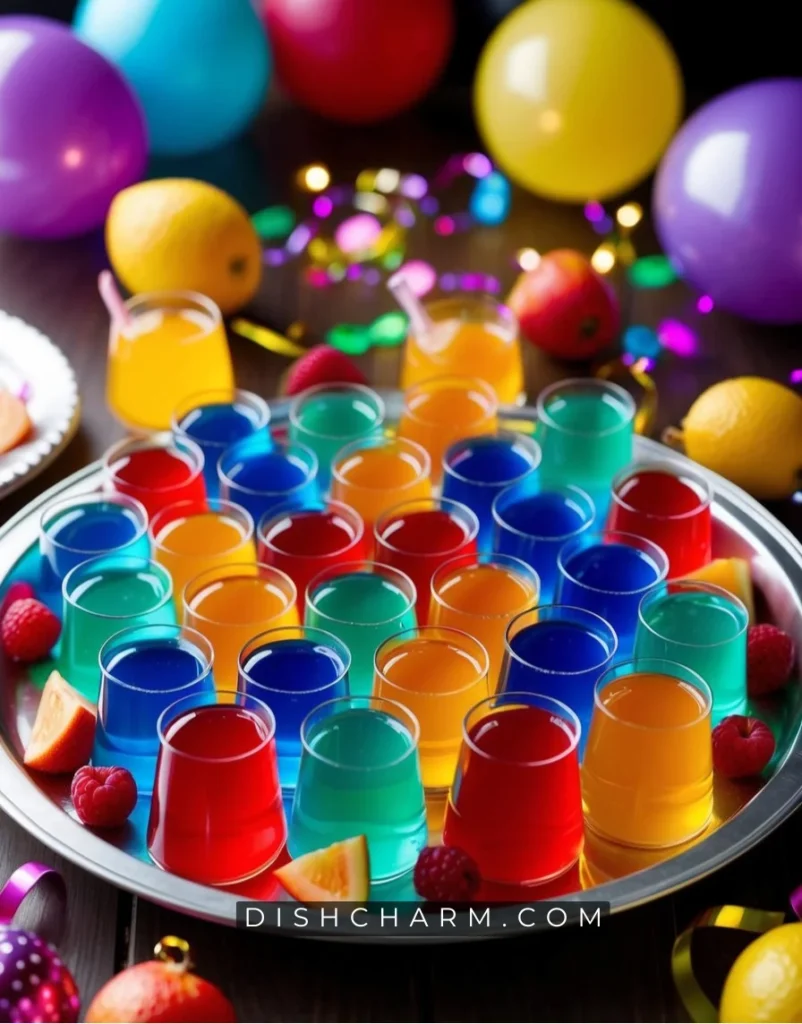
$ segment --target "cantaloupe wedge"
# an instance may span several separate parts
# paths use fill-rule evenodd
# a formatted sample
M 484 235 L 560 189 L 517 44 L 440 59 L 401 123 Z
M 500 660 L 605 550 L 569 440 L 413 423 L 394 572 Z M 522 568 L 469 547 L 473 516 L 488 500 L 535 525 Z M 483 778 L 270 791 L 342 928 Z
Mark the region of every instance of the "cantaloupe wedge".
M 334 844 L 324 849 L 305 854 L 276 870 L 274 875 L 290 895 L 301 903 L 332 902 L 363 902 L 367 900 L 369 891 L 369 860 L 367 843 L 364 834 Z
M 6 390 L 0 388 L 0 454 L 10 451 L 24 440 L 32 430 L 32 422 L 29 416 L 24 402 Z
M 715 559 L 706 565 L 682 578 L 696 580 L 719 586 L 740 598 L 748 610 L 750 625 L 755 619 L 754 596 L 750 567 L 747 560 L 735 557 Z
M 57 671 L 52 671 L 43 690 L 32 732 L 24 757 L 24 763 L 30 768 L 50 774 L 59 774 L 72 772 L 88 763 L 92 751 L 96 722 L 96 710 L 94 705 L 74 689 Z

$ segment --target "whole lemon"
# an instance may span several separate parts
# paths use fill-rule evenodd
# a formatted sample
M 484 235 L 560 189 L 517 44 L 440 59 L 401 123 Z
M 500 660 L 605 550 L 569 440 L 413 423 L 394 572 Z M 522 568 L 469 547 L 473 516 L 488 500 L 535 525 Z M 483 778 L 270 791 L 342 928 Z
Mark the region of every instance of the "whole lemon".
M 724 985 L 719 1013 L 722 1024 L 733 1022 L 802 1022 L 802 922 L 779 926 L 759 937 L 742 952 L 731 968 Z
M 251 300 L 259 285 L 262 268 L 261 245 L 244 208 L 227 193 L 207 183 L 190 179 L 169 178 L 144 182 L 122 190 L 112 202 L 106 224 L 106 245 L 114 271 L 127 289 L 133 293 L 169 290 L 188 290 L 200 292 L 216 302 L 225 315 L 234 311 Z
M 695 461 L 730 480 L 758 498 L 775 499 L 790 495 L 797 489 L 802 468 L 802 398 L 781 384 L 758 377 L 740 377 L 719 382 L 705 391 L 696 399 L 682 423 L 681 438 L 686 454 Z

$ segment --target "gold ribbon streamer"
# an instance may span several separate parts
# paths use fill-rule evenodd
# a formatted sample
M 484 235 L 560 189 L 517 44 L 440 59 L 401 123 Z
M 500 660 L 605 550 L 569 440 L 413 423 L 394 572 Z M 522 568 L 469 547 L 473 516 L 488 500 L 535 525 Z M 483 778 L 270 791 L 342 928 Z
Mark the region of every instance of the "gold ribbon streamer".
M 653 379 L 646 370 L 648 359 L 637 359 L 631 364 L 624 363 L 620 356 L 596 368 L 594 374 L 597 378 L 611 381 L 625 387 L 631 393 L 633 389 L 627 386 L 632 380 L 641 392 L 633 395 L 637 408 L 634 424 L 635 433 L 646 435 L 651 433 L 657 411 L 658 399 L 657 387 Z
M 716 1024 L 719 1018 L 717 1009 L 701 988 L 693 969 L 692 941 L 695 932 L 701 928 L 725 928 L 759 934 L 767 932 L 785 923 L 785 913 L 765 911 L 734 905 L 724 905 L 711 908 L 699 915 L 675 940 L 671 957 L 672 974 L 676 990 L 690 1018 L 697 1024 Z

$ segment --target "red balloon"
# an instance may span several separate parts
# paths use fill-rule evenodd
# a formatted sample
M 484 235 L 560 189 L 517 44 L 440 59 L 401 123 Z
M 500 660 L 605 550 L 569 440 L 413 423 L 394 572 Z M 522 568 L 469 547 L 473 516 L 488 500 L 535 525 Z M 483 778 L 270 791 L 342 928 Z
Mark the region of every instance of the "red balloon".
M 280 83 L 297 103 L 334 120 L 355 123 L 370 123 L 395 115 L 419 100 L 430 89 L 446 63 L 454 33 L 453 0 L 272 0 L 263 0 L 264 15 Z

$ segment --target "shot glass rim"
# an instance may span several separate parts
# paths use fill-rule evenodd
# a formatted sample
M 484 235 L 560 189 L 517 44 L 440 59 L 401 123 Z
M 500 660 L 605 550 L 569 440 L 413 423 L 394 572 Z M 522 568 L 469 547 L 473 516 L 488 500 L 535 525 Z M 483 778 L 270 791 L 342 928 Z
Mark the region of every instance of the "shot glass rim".
M 415 609 L 418 596 L 414 581 L 404 572 L 386 563 L 365 559 L 338 564 L 324 568 L 308 582 L 305 592 L 305 606 L 313 608 L 316 613 L 331 622 L 346 625 L 383 626 Z M 370 574 L 398 578 L 408 587 L 409 593 L 403 593 L 408 605 L 403 612 L 378 621 L 372 621 L 368 623 L 358 623 L 352 618 L 345 619 L 320 611 L 312 594 L 325 580 L 364 571 L 366 566 L 371 566 Z M 380 569 L 381 573 L 372 573 L 374 567 Z
M 712 689 L 699 673 L 689 667 L 667 659 L 630 657 L 609 666 L 594 684 L 594 710 L 597 709 L 607 717 L 630 728 L 651 732 L 676 732 L 696 725 L 707 716 L 712 714 L 713 702 Z M 692 686 L 700 692 L 705 701 L 706 707 L 692 721 L 679 725 L 647 725 L 627 721 L 614 713 L 599 699 L 602 687 L 608 685 L 618 679 L 624 679 L 631 675 L 644 674 L 634 669 L 625 676 L 605 678 L 616 670 L 630 665 L 660 665 L 663 669 L 654 673 L 674 678 L 681 683 Z M 671 672 L 672 668 L 678 669 L 694 678 L 689 680 Z
M 555 542 L 559 541 L 566 542 L 574 539 L 593 526 L 596 521 L 597 510 L 591 496 L 584 490 L 572 484 L 568 484 L 561 487 L 553 487 L 543 490 L 539 490 L 528 497 L 535 497 L 542 494 L 557 494 L 564 495 L 568 492 L 578 494 L 592 511 L 591 516 L 579 527 L 570 533 L 553 536 L 548 536 L 524 531 L 508 523 L 498 508 L 500 501 L 512 487 L 506 487 L 497 494 L 491 505 L 491 514 L 495 525 L 518 537 L 539 541 Z
M 347 503 L 332 499 L 326 500 L 321 499 L 312 505 L 298 507 L 290 503 L 285 503 L 265 512 L 260 518 L 256 528 L 257 540 L 272 552 L 296 559 L 314 559 L 322 556 L 304 553 L 291 553 L 278 547 L 267 537 L 266 530 L 274 521 L 292 514 L 326 513 L 333 505 L 338 511 L 345 510 L 355 522 L 357 531 L 350 543 L 327 554 L 332 556 L 342 554 L 361 542 L 365 534 L 365 524 L 360 514 Z
M 727 600 L 733 605 L 742 621 L 740 626 L 732 636 L 726 639 L 708 643 L 691 643 L 685 640 L 668 637 L 661 633 L 645 620 L 643 612 L 644 602 L 670 597 L 672 592 L 658 591 L 654 594 L 647 592 L 639 602 L 638 613 L 638 626 L 641 626 L 652 635 L 662 640 L 690 650 L 695 649 L 710 649 L 723 646 L 739 639 L 749 628 L 749 611 L 738 596 L 717 585 L 699 580 L 664 580 L 666 586 L 684 591 L 699 591 Z
M 508 321 L 510 326 L 511 342 L 517 340 L 520 330 L 518 317 L 507 303 L 501 301 L 497 296 L 486 290 L 468 291 L 456 291 L 451 294 L 428 300 L 423 303 L 424 307 L 437 324 L 449 317 L 438 319 L 437 314 L 443 307 L 449 305 L 463 308 L 472 304 L 492 307 L 497 319 Z
M 99 490 L 79 493 L 70 497 L 61 498 L 48 504 L 39 516 L 39 533 L 41 539 L 47 538 L 47 542 L 63 551 L 78 554 L 86 554 L 94 557 L 119 551 L 147 536 L 149 527 L 149 517 L 144 505 L 134 497 L 121 493 L 107 494 Z M 51 513 L 84 504 L 100 504 L 102 503 L 129 507 L 138 516 L 137 532 L 124 544 L 102 550 L 79 548 L 64 543 L 48 535 L 45 521 Z
M 543 694 L 526 691 L 500 691 L 481 700 L 469 710 L 463 718 L 462 727 L 463 742 L 476 754 L 490 761 L 507 764 L 513 764 L 523 767 L 542 767 L 558 762 L 577 750 L 581 738 L 582 728 L 579 717 L 567 704 L 557 699 Z M 474 743 L 469 734 L 467 726 L 468 717 L 474 714 L 481 706 L 501 698 L 520 698 L 522 704 L 529 706 L 529 700 L 536 698 L 540 701 L 560 708 L 561 717 L 565 718 L 574 728 L 571 745 L 564 751 L 550 758 L 533 761 L 526 761 L 507 759 L 489 754 Z
M 227 510 L 233 509 L 244 521 L 247 532 L 241 539 L 239 543 L 223 550 L 215 552 L 216 556 L 225 556 L 245 545 L 254 538 L 254 525 L 253 518 L 245 508 L 227 499 L 206 497 L 202 502 L 189 499 L 183 499 L 166 506 L 158 511 L 151 519 L 148 526 L 148 536 L 154 550 L 163 551 L 173 555 L 190 558 L 195 557 L 190 555 L 183 555 L 159 541 L 155 527 L 159 519 L 181 506 L 186 506 L 196 510 L 193 514 L 201 515 L 220 514 Z M 207 506 L 201 509 L 202 504 Z M 225 505 L 225 509 L 220 508 Z
M 209 402 L 210 405 L 217 404 L 223 405 L 231 403 L 238 398 L 244 397 L 249 405 L 257 411 L 259 416 L 259 421 L 254 427 L 253 433 L 270 425 L 271 417 L 271 410 L 267 401 L 255 393 L 241 387 L 205 389 L 189 395 L 180 403 L 175 408 L 171 414 L 171 429 L 173 433 L 194 440 L 193 436 L 181 426 L 180 419 L 201 406 L 200 400 L 214 396 L 230 395 L 234 397 L 225 402 Z M 209 447 L 224 449 L 230 446 L 230 442 L 224 442 L 204 439 L 203 444 Z M 180 410 L 184 411 L 179 415 Z
M 313 451 L 301 443 L 282 438 L 272 438 L 272 446 L 270 450 L 281 447 L 285 453 L 291 449 L 296 449 L 307 457 L 307 470 L 305 479 L 289 488 L 277 490 L 251 488 L 238 483 L 229 476 L 228 472 L 222 468 L 222 461 L 239 446 L 251 441 L 256 434 L 251 434 L 226 447 L 222 452 L 216 464 L 218 478 L 221 484 L 227 487 L 231 490 L 254 496 L 265 495 L 283 495 L 290 496 L 308 485 L 317 478 L 319 467 L 319 463 L 317 457 Z
M 235 690 L 220 690 L 216 689 L 204 694 L 187 695 L 180 697 L 161 712 L 157 721 L 157 734 L 160 746 L 165 746 L 170 750 L 172 755 L 203 763 L 232 763 L 253 756 L 274 741 L 276 733 L 276 718 L 269 706 L 258 697 Z M 269 735 L 260 742 L 258 746 L 246 752 L 226 757 L 211 757 L 207 755 L 190 754 L 176 748 L 166 735 L 166 716 L 172 712 L 171 718 L 179 717 L 173 712 L 178 704 L 195 699 L 199 701 L 198 707 L 212 707 L 237 708 L 237 698 L 253 701 L 267 714 L 270 725 Z M 233 697 L 233 701 L 223 702 L 220 697 Z M 207 703 L 202 703 L 203 696 L 207 696 L 211 699 Z
M 171 574 L 153 559 L 130 555 L 129 556 L 111 554 L 100 554 L 77 564 L 66 573 L 62 581 L 62 594 L 63 600 L 78 611 L 103 619 L 123 621 L 132 617 L 131 612 L 121 615 L 91 610 L 81 606 L 68 591 L 73 582 L 73 577 L 81 570 L 85 571 L 94 563 L 110 559 L 114 559 L 115 568 L 121 561 L 135 563 L 139 566 L 145 566 L 162 580 L 166 580 L 166 592 L 159 601 L 145 611 L 136 613 L 137 615 L 150 614 L 159 610 L 173 599 L 173 584 Z
M 518 483 L 530 474 L 536 472 L 542 462 L 542 449 L 536 439 L 520 432 L 508 430 L 499 430 L 494 433 L 464 438 L 452 443 L 446 450 L 442 459 L 442 465 L 443 473 L 461 482 L 477 487 L 496 487 L 499 491 Z M 516 443 L 524 442 L 526 446 L 530 446 L 534 460 L 530 466 L 517 476 L 494 482 L 470 478 L 457 471 L 448 461 L 451 453 L 459 448 L 472 444 L 479 444 L 497 441 L 502 438 L 515 439 Z
M 475 389 L 483 393 L 483 397 L 489 401 L 484 416 L 474 424 L 469 426 L 480 425 L 485 419 L 492 419 L 498 416 L 500 405 L 497 394 L 492 386 L 483 378 L 466 374 L 447 373 L 425 378 L 409 386 L 403 393 L 403 404 L 401 417 L 406 417 L 419 424 L 430 426 L 439 426 L 444 421 L 429 419 L 420 416 L 410 408 L 409 401 L 410 396 L 418 392 L 429 390 L 434 386 L 446 386 L 450 381 L 462 385 L 471 385 L 461 389 L 467 391 Z
M 703 475 L 692 469 L 678 466 L 666 460 L 651 462 L 642 461 L 629 464 L 617 473 L 613 479 L 611 489 L 611 502 L 627 511 L 654 521 L 680 521 L 698 516 L 712 505 L 714 494 L 713 487 Z M 694 488 L 699 498 L 699 506 L 685 512 L 675 513 L 659 513 L 644 511 L 635 507 L 622 498 L 618 488 L 630 478 L 642 473 L 663 472 L 685 482 L 682 477 L 688 477 L 701 488 L 701 495 L 695 486 Z
M 284 611 L 276 614 L 282 614 L 294 607 L 297 601 L 297 589 L 292 579 L 281 570 L 260 562 L 240 562 L 226 564 L 206 569 L 199 573 L 187 582 L 181 596 L 185 622 L 188 615 L 193 616 L 195 620 L 226 627 L 239 628 L 259 624 L 250 622 L 222 622 L 201 613 L 190 607 L 187 600 L 187 593 L 189 588 L 197 584 L 205 577 L 209 577 L 209 581 L 216 580 L 239 579 L 246 575 L 259 579 L 262 573 L 266 571 L 271 574 L 276 574 L 288 584 L 291 596 Z M 250 572 L 234 573 L 230 570 L 250 570 Z
M 311 437 L 326 440 L 346 440 L 350 434 L 333 434 L 309 429 L 302 424 L 299 411 L 307 398 L 329 391 L 355 391 L 370 397 L 376 407 L 378 418 L 371 429 L 381 429 L 386 419 L 386 405 L 383 399 L 376 390 L 365 384 L 346 382 L 333 382 L 314 385 L 303 390 L 294 397 L 289 407 L 288 414 L 288 420 L 291 426 Z
M 558 572 L 576 586 L 593 593 L 617 596 L 629 596 L 640 593 L 645 593 L 666 580 L 669 569 L 668 557 L 662 548 L 652 541 L 639 535 L 623 531 L 604 529 L 589 535 L 596 538 L 613 537 L 626 538 L 623 545 L 642 549 L 653 549 L 646 552 L 651 558 L 655 551 L 660 555 L 657 564 L 658 578 L 645 586 L 630 590 L 612 589 L 592 586 L 578 579 L 569 572 L 564 562 L 564 558 L 567 548 L 589 538 L 584 533 L 565 542 L 558 552 L 557 561 Z M 605 546 L 597 542 L 586 544 L 587 548 Z M 639 545 L 629 544 L 630 540 L 637 540 Z M 576 547 L 576 551 L 582 551 L 586 548 Z
M 333 698 L 323 702 L 309 712 L 301 722 L 300 735 L 303 752 L 319 762 L 343 771 L 366 772 L 391 768 L 405 761 L 409 756 L 417 753 L 420 740 L 420 726 L 417 718 L 412 711 L 400 702 L 386 697 L 349 695 Z M 352 707 L 361 703 L 366 704 L 368 709 L 376 703 L 389 707 L 388 712 L 409 731 L 413 741 L 412 745 L 399 757 L 394 760 L 377 765 L 366 766 L 348 765 L 320 755 L 309 746 L 307 735 L 309 719 L 323 709 L 340 702 L 348 702 Z M 414 729 L 410 729 L 405 717 L 411 722 Z M 399 716 L 396 709 L 401 709 L 403 715 Z M 334 717 L 328 712 L 326 717 Z
M 404 510 L 408 510 L 411 506 L 426 505 L 441 507 L 444 505 L 458 509 L 461 513 L 465 513 L 470 527 L 470 533 L 456 546 L 437 553 L 446 556 L 458 551 L 465 544 L 476 541 L 480 528 L 479 520 L 475 512 L 463 503 L 456 500 L 439 496 L 431 496 L 407 500 L 391 507 L 382 512 L 375 522 L 373 528 L 375 541 L 396 554 L 419 555 L 420 552 L 402 548 L 384 539 L 381 535 L 381 528 L 386 526 Z
M 490 665 L 488 652 L 480 641 L 465 631 L 452 627 L 432 625 L 412 627 L 399 631 L 382 641 L 375 650 L 373 659 L 374 677 L 380 677 L 382 681 L 398 692 L 423 697 L 452 697 L 468 691 L 484 680 L 490 685 L 489 680 Z M 483 658 L 482 670 L 473 681 L 455 689 L 438 691 L 426 690 L 413 690 L 408 687 L 402 686 L 388 677 L 385 671 L 379 669 L 379 653 L 391 643 L 403 643 L 402 636 L 412 640 L 421 638 L 421 634 L 440 633 L 451 634 L 469 640 Z
M 536 399 L 537 422 L 542 422 L 554 430 L 570 436 L 601 438 L 608 437 L 630 427 L 634 422 L 637 410 L 635 401 L 626 389 L 614 382 L 591 377 L 587 378 L 571 377 L 553 383 L 542 389 Z M 546 404 L 553 394 L 568 386 L 575 387 L 580 385 L 591 390 L 609 393 L 622 400 L 630 416 L 621 423 L 599 431 L 567 428 L 556 422 L 547 409 Z
M 483 620 L 507 619 L 511 613 L 507 612 L 493 613 L 469 612 L 448 602 L 436 589 L 435 580 L 447 570 L 454 572 L 457 568 L 457 563 L 515 563 L 510 567 L 525 576 L 534 577 L 535 589 L 533 597 L 534 605 L 514 613 L 514 616 L 536 609 L 540 597 L 541 585 L 540 576 L 535 569 L 517 557 L 497 552 L 477 552 L 458 555 L 441 563 L 433 573 L 430 584 L 430 593 L 432 601 L 449 610 Z
M 112 461 L 129 446 L 135 450 L 152 450 L 176 448 L 183 445 L 192 456 L 195 463 L 188 479 L 177 484 L 158 487 L 152 486 L 138 488 L 144 492 L 151 494 L 164 494 L 181 489 L 198 479 L 203 473 L 205 462 L 205 456 L 199 445 L 189 437 L 184 435 L 176 437 L 169 431 L 162 431 L 151 434 L 132 436 L 128 436 L 113 444 L 105 451 L 102 460 L 103 471 L 108 481 L 115 485 L 120 481 L 119 475 L 112 470 Z
M 161 305 L 169 299 L 173 301 L 177 299 L 202 308 L 210 317 L 212 321 L 212 329 L 222 325 L 223 320 L 220 308 L 210 297 L 201 292 L 190 289 L 163 289 L 154 291 L 136 293 L 124 301 L 127 311 L 134 316 L 141 315 L 140 307 L 148 305 L 156 309 L 171 308 Z
M 133 692 L 148 694 L 166 694 L 179 693 L 194 686 L 205 677 L 213 673 L 214 663 L 214 648 L 204 635 L 191 627 L 171 624 L 144 624 L 126 627 L 114 634 L 105 641 L 98 652 L 98 662 L 101 673 L 101 687 L 108 678 L 117 686 Z M 194 679 L 177 687 L 153 689 L 132 684 L 117 677 L 109 669 L 105 668 L 103 659 L 105 651 L 116 643 L 122 643 L 126 634 L 147 630 L 173 631 L 179 639 L 189 633 L 191 643 L 201 649 L 207 661 L 206 670 L 198 673 Z M 98 715 L 100 705 L 98 702 Z
M 519 613 L 511 619 L 505 631 L 504 640 L 505 654 L 523 666 L 530 668 L 546 676 L 580 676 L 592 671 L 602 671 L 612 660 L 618 651 L 619 639 L 614 627 L 605 619 L 597 613 L 577 606 L 557 603 L 552 603 L 525 610 Z M 510 639 L 510 631 L 518 619 L 535 612 L 539 614 L 548 609 L 559 609 L 586 616 L 603 626 L 612 638 L 612 646 L 608 655 L 605 659 L 597 664 L 581 669 L 572 670 L 556 669 L 547 669 L 526 660 L 512 649 Z M 536 627 L 541 621 L 553 621 L 548 619 L 543 620 L 539 619 L 531 625 Z
M 237 659 L 238 679 L 244 678 L 251 685 L 260 690 L 275 694 L 301 694 L 306 695 L 325 692 L 345 680 L 347 682 L 352 663 L 350 650 L 337 636 L 319 627 L 302 625 L 279 626 L 260 632 L 246 642 L 239 652 Z M 331 647 L 340 659 L 343 667 L 334 680 L 319 687 L 303 689 L 289 689 L 271 686 L 256 681 L 249 673 L 242 662 L 246 649 L 266 646 L 266 638 L 276 633 L 297 633 L 302 637 L 309 633 L 313 633 Z M 245 689 L 240 692 L 251 692 Z
M 414 479 L 392 490 L 399 491 L 418 485 L 421 481 L 430 479 L 431 471 L 431 459 L 427 451 L 418 443 L 402 437 L 381 433 L 352 441 L 340 448 L 331 461 L 331 478 L 343 487 L 351 488 L 357 491 L 372 493 L 388 489 L 381 486 L 368 486 L 354 483 L 343 477 L 340 471 L 340 464 L 346 459 L 366 448 L 386 447 L 393 446 L 411 451 L 419 463 L 420 472 Z

